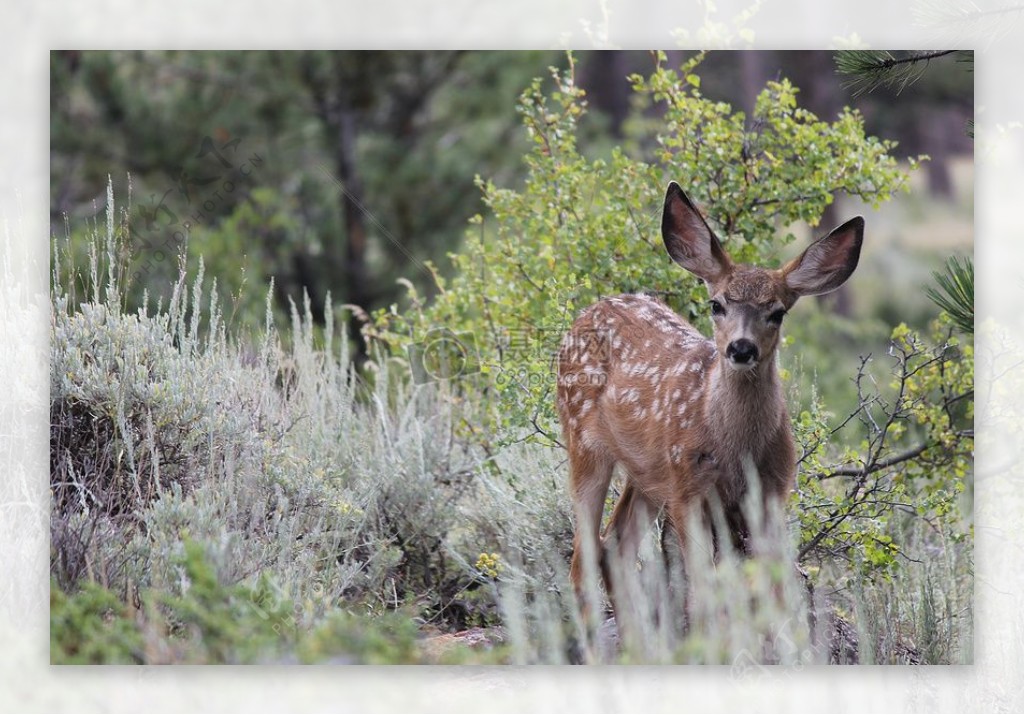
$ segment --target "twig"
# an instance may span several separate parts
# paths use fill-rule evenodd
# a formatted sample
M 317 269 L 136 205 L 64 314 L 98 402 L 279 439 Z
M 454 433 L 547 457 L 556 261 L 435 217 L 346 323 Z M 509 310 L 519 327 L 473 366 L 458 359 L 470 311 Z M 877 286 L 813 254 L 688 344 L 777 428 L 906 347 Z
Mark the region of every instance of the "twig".
M 834 477 L 853 477 L 862 476 L 876 472 L 917 457 L 927 449 L 929 445 L 924 442 L 904 451 L 876 461 L 869 466 L 862 466 L 846 465 L 813 475 L 813 478 L 822 480 Z

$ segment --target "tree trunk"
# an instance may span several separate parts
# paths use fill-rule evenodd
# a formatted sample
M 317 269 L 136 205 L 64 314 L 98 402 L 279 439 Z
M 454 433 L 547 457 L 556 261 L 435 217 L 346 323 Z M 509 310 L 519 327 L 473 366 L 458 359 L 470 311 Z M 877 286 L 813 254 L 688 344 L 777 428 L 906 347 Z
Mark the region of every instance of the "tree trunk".
M 918 118 L 919 133 L 922 138 L 923 149 L 931 159 L 924 163 L 927 173 L 929 192 L 936 197 L 947 199 L 953 197 L 953 184 L 949 167 L 950 142 L 948 138 L 951 132 L 962 132 L 955 117 L 950 112 L 929 108 L 929 110 L 920 112 Z
M 768 78 L 766 67 L 767 51 L 745 51 L 739 53 L 740 59 L 740 70 L 743 99 L 742 105 L 747 118 L 747 125 L 750 126 L 757 96 L 763 88 Z
M 609 129 L 614 137 L 622 138 L 622 125 L 628 116 L 631 91 L 626 77 L 628 72 L 625 52 L 621 51 L 600 50 L 591 52 L 587 63 L 581 70 L 581 85 L 586 91 L 591 104 L 606 114 L 610 121 Z
M 355 156 L 358 133 L 357 114 L 347 103 L 339 108 L 337 119 L 337 166 L 338 176 L 342 184 L 341 207 L 345 233 L 344 257 L 342 271 L 345 278 L 345 289 L 344 302 L 367 309 L 369 304 L 366 257 L 366 232 L 364 208 L 364 189 L 356 167 Z M 361 331 L 362 323 L 355 314 L 349 318 L 349 331 L 357 346 L 354 356 L 357 364 L 362 364 L 367 356 L 367 347 Z
M 804 105 L 821 119 L 832 121 L 840 112 L 842 105 L 839 86 L 834 69 L 832 54 L 828 51 L 800 52 L 801 63 L 797 72 L 799 86 L 803 89 Z M 832 293 L 821 296 L 817 299 L 832 311 L 844 317 L 849 317 L 852 312 L 852 302 L 848 285 L 844 285 Z M 822 214 L 818 229 L 813 237 L 817 238 L 839 225 L 840 221 L 837 203 L 834 199 L 826 208 Z

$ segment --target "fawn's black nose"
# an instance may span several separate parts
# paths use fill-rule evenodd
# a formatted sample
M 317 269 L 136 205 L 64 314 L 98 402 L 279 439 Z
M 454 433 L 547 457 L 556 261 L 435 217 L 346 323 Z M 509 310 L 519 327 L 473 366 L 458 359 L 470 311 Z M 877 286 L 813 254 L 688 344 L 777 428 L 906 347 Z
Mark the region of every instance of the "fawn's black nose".
M 758 357 L 758 350 L 756 345 L 752 341 L 742 338 L 731 342 L 727 348 L 726 357 L 736 363 L 745 364 L 756 361 Z

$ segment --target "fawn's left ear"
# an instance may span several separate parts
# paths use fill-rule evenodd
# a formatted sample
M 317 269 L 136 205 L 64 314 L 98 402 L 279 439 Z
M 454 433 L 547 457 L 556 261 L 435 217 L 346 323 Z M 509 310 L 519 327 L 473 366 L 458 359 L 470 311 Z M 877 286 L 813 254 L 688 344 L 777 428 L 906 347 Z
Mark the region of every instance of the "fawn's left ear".
M 718 278 L 732 269 L 732 261 L 702 216 L 677 183 L 672 181 L 667 189 L 662 218 L 662 236 L 667 251 L 672 260 L 707 283 L 714 283 Z
M 824 237 L 814 242 L 799 256 L 781 269 L 787 287 L 799 296 L 824 294 L 835 290 L 847 280 L 857 267 L 864 233 L 864 219 L 858 216 L 843 224 Z

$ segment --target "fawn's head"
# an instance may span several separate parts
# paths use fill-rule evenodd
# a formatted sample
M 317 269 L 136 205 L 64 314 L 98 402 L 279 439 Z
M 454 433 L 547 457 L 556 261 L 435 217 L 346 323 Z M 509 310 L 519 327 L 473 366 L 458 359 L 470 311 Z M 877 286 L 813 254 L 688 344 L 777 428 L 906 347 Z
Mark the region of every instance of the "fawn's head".
M 778 342 L 780 326 L 786 313 L 800 296 L 824 294 L 836 289 L 846 281 L 857 266 L 863 237 L 864 219 L 858 216 L 848 221 L 811 245 L 799 256 L 777 270 L 734 263 L 700 214 L 677 184 L 670 182 L 663 211 L 662 236 L 668 253 L 675 262 L 704 281 L 708 289 L 715 340 L 720 356 L 730 368 L 740 371 L 752 370 L 762 363 L 771 360 Z

